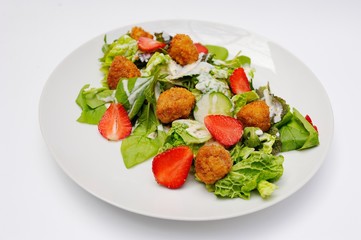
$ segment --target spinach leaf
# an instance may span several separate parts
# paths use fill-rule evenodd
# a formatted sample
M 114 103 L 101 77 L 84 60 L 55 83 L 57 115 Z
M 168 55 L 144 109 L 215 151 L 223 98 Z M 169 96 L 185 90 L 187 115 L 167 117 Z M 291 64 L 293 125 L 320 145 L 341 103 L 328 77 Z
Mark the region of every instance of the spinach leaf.
M 119 81 L 115 94 L 116 99 L 120 103 L 127 109 L 129 118 L 132 119 L 135 117 L 143 105 L 145 98 L 145 91 L 152 81 L 152 77 L 148 78 L 136 78 L 124 79 Z
M 158 121 L 156 117 L 154 109 L 152 104 L 148 104 L 143 107 L 142 112 L 137 122 L 136 127 L 131 135 L 127 138 L 122 141 L 121 148 L 121 152 L 125 166 L 128 168 L 130 168 L 149 159 L 157 154 L 159 149 L 164 143 L 167 134 L 163 130 L 162 125 Z

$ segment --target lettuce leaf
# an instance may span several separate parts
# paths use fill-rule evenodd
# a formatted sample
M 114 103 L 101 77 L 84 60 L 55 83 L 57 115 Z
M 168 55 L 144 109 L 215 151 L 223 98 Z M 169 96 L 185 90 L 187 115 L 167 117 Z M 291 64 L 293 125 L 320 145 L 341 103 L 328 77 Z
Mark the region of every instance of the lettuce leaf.
M 156 52 L 155 52 L 149 60 L 145 68 L 145 69 L 142 70 L 142 75 L 146 76 L 150 76 L 154 74 L 159 68 L 161 66 L 166 66 L 169 62 L 171 59 L 169 55 L 166 55 L 162 53 Z
M 150 85 L 152 81 L 152 78 L 132 78 L 128 79 L 124 79 L 120 81 L 117 87 L 115 94 L 116 99 L 120 103 L 127 109 L 129 118 L 132 119 L 135 117 L 142 107 L 145 100 L 145 96 L 144 92 Z
M 263 153 L 271 154 L 273 151 L 273 146 L 276 140 L 276 136 L 263 132 L 260 128 L 254 127 L 245 127 L 244 130 L 242 137 L 243 142 L 245 146 L 252 148 L 254 148 L 258 151 L 265 152 Z
M 262 180 L 258 183 L 257 188 L 257 189 L 262 198 L 265 198 L 263 199 L 270 197 L 272 193 L 273 193 L 276 188 L 277 190 L 277 185 L 274 184 L 265 180 Z
M 256 92 L 257 91 L 251 91 L 247 92 L 235 95 L 231 99 L 234 105 L 234 114 L 237 114 L 243 106 L 244 106 L 248 103 L 256 100 L 260 98 Z
M 123 140 L 121 144 L 121 152 L 125 166 L 128 168 L 130 168 L 149 159 L 157 154 L 159 149 L 164 143 L 166 136 L 162 126 L 158 121 L 155 115 L 154 109 L 151 104 L 148 104 L 143 107 L 142 113 L 137 122 L 136 127 L 130 136 Z
M 318 132 L 314 128 L 302 115 L 299 111 L 294 108 L 292 117 L 290 121 L 279 129 L 280 135 L 280 140 L 282 144 L 281 152 L 284 152 L 294 150 L 300 150 L 310 148 L 319 145 Z
M 234 165 L 243 160 L 249 157 L 251 153 L 255 151 L 255 148 L 253 148 L 246 146 L 238 144 L 236 144 L 231 150 L 230 152 L 231 158 L 233 162 Z
M 194 120 L 186 119 L 179 119 L 181 120 L 176 120 L 172 122 L 172 128 L 168 131 L 166 140 L 164 146 L 160 150 L 160 152 L 164 151 L 171 148 L 182 145 L 186 145 L 190 146 L 195 153 L 201 145 L 212 138 L 211 134 L 208 131 L 204 125 Z
M 134 61 L 138 48 L 137 41 L 129 36 L 130 35 L 123 35 L 121 36 L 112 43 L 108 45 L 106 36 L 105 34 L 104 40 L 104 44 L 102 48 L 103 53 L 104 53 L 103 57 L 98 60 L 102 63 L 100 69 L 104 74 L 103 84 L 105 85 L 110 66 L 115 56 L 119 56 L 120 55 L 125 57 L 132 61 Z
M 136 114 L 134 109 L 139 109 L 140 115 L 136 122 L 134 130 L 131 135 L 122 141 L 121 148 L 121 152 L 125 166 L 128 168 L 132 167 L 147 160 L 156 155 L 161 147 L 163 146 L 166 136 L 163 126 L 156 117 L 156 107 L 155 88 L 158 78 L 157 72 L 155 75 L 149 78 L 139 78 L 131 80 L 129 78 L 129 85 L 123 84 L 117 84 L 128 87 L 123 88 L 124 92 L 118 92 L 117 99 L 123 101 L 123 99 L 129 108 L 130 105 L 130 117 Z M 141 99 L 138 104 L 137 102 L 140 97 Z M 121 94 L 127 94 L 125 96 Z
M 247 76 L 248 76 L 251 83 L 251 88 L 253 88 L 252 85 L 252 80 L 254 76 L 255 69 L 251 67 L 251 60 L 249 57 L 244 55 L 240 55 L 240 53 L 239 53 L 233 58 L 225 61 L 217 59 L 211 59 L 211 62 L 215 65 L 223 69 L 228 71 L 228 75 L 231 75 L 234 70 L 235 69 L 241 67 L 245 69 Z
M 77 120 L 78 122 L 92 124 L 98 124 L 98 123 L 105 112 L 107 108 L 106 108 L 105 104 L 109 102 L 114 102 L 114 96 L 113 98 L 114 91 L 108 89 L 104 87 L 98 88 L 90 88 L 90 84 L 85 84 L 87 85 L 83 86 L 78 95 L 76 101 L 77 104 L 82 110 L 80 117 Z
M 293 113 L 295 117 L 305 128 L 308 131 L 309 135 L 302 147 L 298 150 L 301 150 L 317 146 L 319 143 L 318 133 L 315 129 L 303 116 L 298 110 L 294 108 L 293 111 Z
M 274 156 L 273 155 L 257 151 L 253 151 L 249 157 L 235 164 L 227 175 L 222 179 L 217 181 L 214 185 L 214 194 L 219 197 L 228 198 L 237 198 L 250 199 L 251 192 L 259 187 L 259 183 L 262 192 L 261 197 L 269 197 L 270 193 L 264 194 L 262 187 L 263 181 L 274 182 L 278 180 L 283 174 L 283 163 L 284 159 L 282 155 Z M 271 192 L 270 189 L 267 190 Z
M 228 55 L 229 53 L 227 49 L 221 46 L 213 45 L 206 45 L 204 46 L 208 49 L 209 53 L 214 55 L 213 57 L 216 59 L 222 60 L 226 60 L 228 57 Z

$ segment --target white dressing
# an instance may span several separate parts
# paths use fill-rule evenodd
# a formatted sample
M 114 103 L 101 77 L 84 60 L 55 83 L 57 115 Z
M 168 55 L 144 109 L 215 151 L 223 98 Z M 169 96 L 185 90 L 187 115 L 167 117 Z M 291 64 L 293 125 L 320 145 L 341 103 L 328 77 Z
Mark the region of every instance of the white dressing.
M 271 120 L 273 118 L 274 123 L 281 121 L 281 116 L 283 109 L 282 104 L 277 101 L 273 101 L 273 97 L 267 88 L 263 91 L 264 97 L 264 99 L 267 105 L 269 106 L 270 116 Z

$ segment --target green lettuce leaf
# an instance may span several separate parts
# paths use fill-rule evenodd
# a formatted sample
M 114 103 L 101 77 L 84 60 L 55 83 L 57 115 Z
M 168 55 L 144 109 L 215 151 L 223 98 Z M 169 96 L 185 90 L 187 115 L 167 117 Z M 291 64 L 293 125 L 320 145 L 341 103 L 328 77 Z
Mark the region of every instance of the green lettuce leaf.
M 152 78 L 131 78 L 129 79 L 124 79 L 120 81 L 117 87 L 115 94 L 116 99 L 120 103 L 127 109 L 129 118 L 132 119 L 135 117 L 143 105 L 145 98 L 145 91 L 150 85 L 152 81 Z
M 281 152 L 295 150 L 300 150 L 309 148 L 317 146 L 319 143 L 318 133 L 308 121 L 304 118 L 300 112 L 293 108 L 293 112 L 292 119 L 288 123 L 282 126 L 279 130 L 280 136 L 280 140 L 282 144 Z
M 262 198 L 265 198 L 263 199 L 269 198 L 274 191 L 275 190 L 277 189 L 277 185 L 276 185 L 273 183 L 269 182 L 265 180 L 261 180 L 258 184 L 257 187 L 257 189 Z
M 104 87 L 98 88 L 89 88 L 90 84 L 86 84 L 80 91 L 77 97 L 76 102 L 77 104 L 82 110 L 80 117 L 77 120 L 78 122 L 92 124 L 98 124 L 98 123 L 105 112 L 107 108 L 106 108 L 105 104 L 109 102 L 114 102 L 114 96 L 113 98 L 114 91 L 108 89 Z
M 263 133 L 260 137 L 259 135 L 259 139 L 261 142 L 261 146 L 258 150 L 262 152 L 264 152 L 270 154 L 273 152 L 273 146 L 276 140 L 276 136 L 272 135 L 268 133 Z
M 108 45 L 107 40 L 105 35 L 104 40 L 104 44 L 102 48 L 103 53 L 104 53 L 103 57 L 98 60 L 102 63 L 101 65 L 101 69 L 100 69 L 104 74 L 103 84 L 105 85 L 110 66 L 115 56 L 119 56 L 120 55 L 125 57 L 132 61 L 134 61 L 138 48 L 137 41 L 129 36 L 130 35 L 122 35 L 112 43 Z
M 249 157 L 251 153 L 255 151 L 255 148 L 253 148 L 238 144 L 236 144 L 231 150 L 230 152 L 231 158 L 233 162 L 234 165 L 239 162 Z
M 237 198 L 250 199 L 251 192 L 257 188 L 259 184 L 263 181 L 276 182 L 283 174 L 283 163 L 284 159 L 282 155 L 275 156 L 265 153 L 256 151 L 251 153 L 249 157 L 241 161 L 234 165 L 229 173 L 222 179 L 217 181 L 214 186 L 214 194 L 217 196 L 227 198 Z M 268 197 L 268 195 L 262 193 L 261 197 L 265 196 Z
M 190 146 L 195 153 L 201 145 L 212 138 L 211 134 L 208 131 L 205 126 L 197 121 L 188 119 L 179 119 L 181 120 L 176 120 L 172 122 L 172 128 L 168 131 L 166 140 L 164 146 L 160 149 L 160 153 L 161 152 L 166 150 L 177 146 L 186 145 Z
M 170 130 L 170 134 L 172 134 L 172 132 L 176 132 L 179 136 L 181 136 L 185 143 L 188 144 L 193 144 L 204 143 L 212 138 L 211 134 L 210 134 L 205 126 L 197 121 L 188 119 L 179 119 L 181 120 L 176 120 L 172 122 L 172 127 Z
M 257 136 L 257 131 L 261 131 L 261 133 L 262 133 L 261 129 L 256 127 L 245 127 L 242 135 L 242 139 L 244 144 L 248 147 L 254 148 L 260 146 L 261 142 L 258 135 Z
M 247 92 L 235 95 L 231 99 L 234 105 L 234 114 L 237 114 L 243 106 L 244 106 L 248 103 L 256 100 L 260 98 L 259 97 L 258 94 L 254 91 L 250 91 L 248 92 Z
M 148 104 L 143 107 L 141 115 L 138 120 L 135 128 L 131 135 L 122 141 L 121 146 L 121 152 L 125 166 L 128 168 L 130 168 L 149 159 L 157 154 L 159 149 L 164 143 L 166 136 L 162 126 L 158 121 L 155 115 L 154 109 L 151 104 Z
M 301 150 L 314 147 L 320 144 L 319 143 L 318 133 L 315 129 L 303 116 L 298 110 L 294 108 L 293 111 L 293 113 L 295 117 L 305 128 L 308 132 L 309 133 L 308 137 L 303 145 L 299 150 Z
M 205 45 L 205 46 L 208 50 L 210 54 L 213 54 L 215 59 L 224 60 L 226 60 L 228 58 L 228 54 L 229 54 L 227 49 L 221 46 L 213 45 Z
M 248 56 L 242 55 L 237 55 L 232 59 L 225 61 L 225 63 L 223 65 L 233 69 L 245 66 L 247 66 L 251 65 L 251 60 Z
M 275 135 L 272 135 L 268 133 L 262 132 L 261 128 L 253 127 L 245 127 L 244 130 L 242 137 L 243 142 L 245 146 L 252 148 L 254 148 L 258 151 L 265 152 L 263 153 L 271 154 L 273 151 L 273 146 L 277 138 Z
M 166 66 L 169 62 L 171 59 L 169 55 L 166 55 L 162 53 L 157 52 L 152 55 L 152 56 L 149 60 L 145 68 L 145 69 L 142 70 L 142 75 L 146 76 L 150 76 L 154 74 L 161 66 Z

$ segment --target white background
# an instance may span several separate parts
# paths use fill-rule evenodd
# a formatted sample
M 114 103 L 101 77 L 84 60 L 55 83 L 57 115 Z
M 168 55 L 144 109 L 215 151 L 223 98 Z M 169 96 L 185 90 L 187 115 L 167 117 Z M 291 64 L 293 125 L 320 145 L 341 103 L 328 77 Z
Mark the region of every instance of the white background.
M 332 1 L 235 1 L 225 0 L 189 1 L 131 0 L 125 1 L 70 1 L 2 1 L 0 3 L 0 30 L 1 34 L 0 55 L 1 88 L 0 149 L 0 239 L 218 239 L 360 239 L 361 214 L 360 153 L 360 109 L 361 1 L 354 0 Z M 141 216 L 114 207 L 94 197 L 81 188 L 65 175 L 50 154 L 41 135 L 38 119 L 38 105 L 42 89 L 51 73 L 64 57 L 89 39 L 121 26 L 146 21 L 163 19 L 190 19 L 220 22 L 241 27 L 267 37 L 290 51 L 305 63 L 318 77 L 329 95 L 334 112 L 335 128 L 334 138 L 328 155 L 319 171 L 302 189 L 287 199 L 267 209 L 248 215 L 221 221 L 199 222 L 170 221 Z

